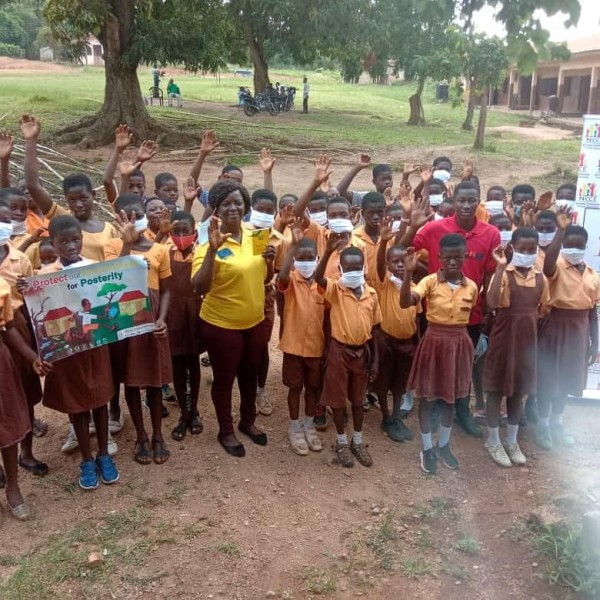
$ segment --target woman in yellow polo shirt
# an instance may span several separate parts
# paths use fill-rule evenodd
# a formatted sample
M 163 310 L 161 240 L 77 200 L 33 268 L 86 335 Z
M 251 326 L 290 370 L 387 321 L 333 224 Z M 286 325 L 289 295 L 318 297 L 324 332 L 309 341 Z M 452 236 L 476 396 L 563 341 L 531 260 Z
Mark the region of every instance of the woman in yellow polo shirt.
M 255 426 L 257 378 L 261 358 L 268 341 L 268 329 L 264 320 L 265 282 L 272 279 L 275 250 L 271 245 L 263 254 L 255 255 L 251 233 L 242 227 L 243 216 L 250 210 L 250 196 L 243 186 L 232 180 L 222 180 L 215 184 L 209 192 L 209 205 L 215 210 L 209 226 L 209 241 L 195 251 L 192 270 L 192 283 L 197 293 L 203 295 L 204 299 L 200 313 L 202 340 L 208 351 L 214 375 L 211 393 L 219 425 L 219 442 L 229 454 L 240 457 L 245 455 L 245 449 L 235 435 L 231 410 L 233 382 L 237 376 L 240 393 L 240 420 L 238 429 L 258 445 L 267 445 L 267 436 Z

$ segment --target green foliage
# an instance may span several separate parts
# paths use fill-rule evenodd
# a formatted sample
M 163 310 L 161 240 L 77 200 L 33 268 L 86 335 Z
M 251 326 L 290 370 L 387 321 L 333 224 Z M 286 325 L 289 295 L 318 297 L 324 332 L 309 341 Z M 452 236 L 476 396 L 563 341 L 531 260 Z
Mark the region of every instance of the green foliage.
M 37 54 L 39 49 L 36 43 L 38 32 L 42 25 L 42 20 L 39 9 L 39 3 L 35 0 L 23 0 L 19 2 L 5 2 L 0 10 L 0 46 L 2 50 L 0 54 L 15 57 L 40 58 Z M 20 53 L 6 46 L 15 46 L 21 49 Z
M 464 70 L 472 80 L 477 92 L 481 93 L 486 89 L 500 86 L 503 82 L 510 66 L 505 45 L 499 38 L 488 38 L 482 34 L 471 38 L 464 38 L 463 44 Z
M 0 42 L 0 56 L 5 56 L 13 58 L 23 58 L 25 54 L 24 50 L 19 46 L 14 44 L 10 44 L 2 42 Z

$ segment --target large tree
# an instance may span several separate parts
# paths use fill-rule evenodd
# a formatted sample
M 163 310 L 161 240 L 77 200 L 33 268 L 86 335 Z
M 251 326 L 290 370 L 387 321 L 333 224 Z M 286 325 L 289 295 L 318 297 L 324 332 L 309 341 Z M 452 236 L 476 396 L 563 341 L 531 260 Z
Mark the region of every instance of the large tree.
M 105 89 L 103 106 L 96 115 L 63 131 L 65 138 L 71 141 L 82 141 L 86 145 L 105 144 L 112 140 L 118 123 L 128 123 L 137 139 L 154 137 L 163 130 L 152 120 L 146 109 L 137 75 L 139 63 L 180 64 L 191 70 L 217 68 L 223 64 L 230 32 L 227 28 L 227 21 L 222 18 L 222 4 L 217 0 L 47 0 L 45 15 L 57 39 L 66 43 L 84 39 L 93 32 L 103 44 L 105 67 Z

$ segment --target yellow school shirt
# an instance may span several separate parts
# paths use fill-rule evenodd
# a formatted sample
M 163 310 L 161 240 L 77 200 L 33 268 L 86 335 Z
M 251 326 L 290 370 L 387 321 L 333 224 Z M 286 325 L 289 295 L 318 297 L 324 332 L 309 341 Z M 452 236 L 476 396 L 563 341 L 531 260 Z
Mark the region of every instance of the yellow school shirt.
M 229 237 L 216 253 L 213 278 L 211 288 L 204 298 L 199 316 L 205 321 L 220 328 L 240 330 L 252 328 L 263 320 L 265 299 L 264 283 L 267 275 L 267 265 L 262 256 L 254 256 L 252 238 L 243 228 L 241 243 Z M 198 247 L 195 251 L 192 268 L 192 278 L 202 265 L 209 248 L 209 242 Z

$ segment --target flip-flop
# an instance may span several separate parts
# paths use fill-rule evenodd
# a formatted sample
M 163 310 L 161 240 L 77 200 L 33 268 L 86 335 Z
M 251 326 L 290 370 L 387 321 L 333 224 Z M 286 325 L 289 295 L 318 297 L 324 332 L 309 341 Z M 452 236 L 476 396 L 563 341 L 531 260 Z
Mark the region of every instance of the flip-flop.
M 16 519 L 20 521 L 24 521 L 30 518 L 30 514 L 29 507 L 24 503 L 23 503 L 13 508 L 9 506 L 10 507 L 12 516 Z
M 210 359 L 207 357 L 203 357 L 200 361 L 203 367 L 210 367 L 211 365 Z
M 200 435 L 203 431 L 203 424 L 198 414 L 194 414 L 192 418 L 189 423 L 189 430 L 192 435 Z
M 149 465 L 152 461 L 152 455 L 148 446 L 150 442 L 147 440 L 136 442 L 134 450 L 134 460 L 142 465 Z
M 163 440 L 156 440 L 152 440 L 153 451 L 152 451 L 154 462 L 157 464 L 164 464 L 168 460 L 170 456 L 170 452 L 166 447 Z
M 46 436 L 49 430 L 49 427 L 47 423 L 35 417 L 32 424 L 32 430 L 33 434 L 36 438 L 40 438 Z
M 23 460 L 19 456 L 18 463 L 20 467 L 38 477 L 42 477 L 48 474 L 49 470 L 48 465 L 40 461 L 36 460 L 33 465 L 29 465 L 23 462 Z
M 172 438 L 177 441 L 181 441 L 185 438 L 187 429 L 189 424 L 188 420 L 180 416 L 178 423 L 172 431 L 171 434 Z

